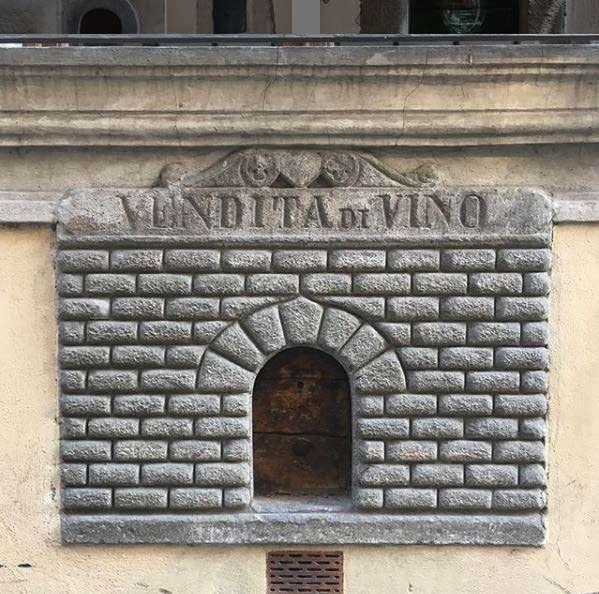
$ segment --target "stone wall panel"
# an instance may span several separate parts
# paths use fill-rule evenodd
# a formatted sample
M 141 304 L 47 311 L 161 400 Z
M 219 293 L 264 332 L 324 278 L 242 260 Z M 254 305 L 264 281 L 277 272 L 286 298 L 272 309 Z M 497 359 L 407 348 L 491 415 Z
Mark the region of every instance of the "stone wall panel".
M 358 185 L 364 169 L 376 167 L 349 152 L 319 158 L 335 189 L 327 201 L 309 188 L 297 188 L 298 197 L 268 188 L 245 194 L 236 184 L 260 184 L 258 174 L 265 167 L 271 179 L 286 175 L 280 153 L 253 151 L 229 158 L 227 167 L 201 173 L 209 202 L 203 203 L 198 177 L 180 179 L 167 190 L 152 190 L 147 196 L 103 193 L 108 209 L 135 206 L 139 218 L 112 234 L 95 215 L 85 224 L 86 201 L 98 194 L 83 193 L 63 204 L 57 256 L 62 378 L 61 409 L 64 425 L 62 448 L 65 515 L 134 509 L 154 514 L 185 511 L 197 514 L 252 508 L 251 392 L 256 375 L 269 357 L 287 347 L 308 346 L 330 353 L 346 368 L 352 388 L 354 461 L 352 503 L 357 518 L 370 509 L 396 514 L 437 512 L 468 515 L 479 512 L 524 514 L 544 509 L 546 382 L 548 364 L 547 329 L 551 228 L 543 200 L 530 193 L 515 197 L 502 190 L 469 192 L 463 200 L 452 190 L 429 189 L 429 194 L 409 194 L 389 178 L 387 187 L 359 190 L 356 209 L 347 205 L 349 191 L 340 189 L 348 169 L 357 167 L 351 182 Z M 218 211 L 203 209 L 227 183 L 234 189 L 222 197 Z M 484 195 L 488 222 L 471 233 L 480 209 Z M 520 222 L 515 203 L 528 197 L 531 211 Z M 280 221 L 263 220 L 263 199 L 277 206 L 270 216 Z M 415 209 L 398 228 L 391 222 L 412 204 Z M 392 225 L 385 231 L 362 233 L 368 223 Z M 367 209 L 379 196 L 384 209 L 377 215 Z M 273 225 L 269 238 L 262 237 L 260 228 Z M 326 248 L 326 230 L 331 232 L 333 249 Z M 254 209 L 251 222 L 246 221 L 248 203 Z M 517 219 L 498 222 L 508 212 Z M 185 191 L 193 198 L 178 203 Z M 335 223 L 334 204 L 342 215 Z

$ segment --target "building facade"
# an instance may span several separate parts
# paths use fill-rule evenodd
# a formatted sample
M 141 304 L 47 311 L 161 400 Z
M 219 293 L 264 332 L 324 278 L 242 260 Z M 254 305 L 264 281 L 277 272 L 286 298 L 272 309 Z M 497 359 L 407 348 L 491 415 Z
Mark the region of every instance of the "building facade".
M 309 589 L 347 594 L 411 592 L 592 592 L 599 580 L 597 425 L 595 421 L 599 306 L 598 49 L 594 43 L 384 45 L 378 45 L 283 47 L 29 47 L 0 49 L 0 354 L 2 365 L 0 411 L 6 420 L 0 503 L 0 590 L 4 592 L 190 592 L 240 594 L 286 591 L 310 580 Z M 51 2 L 5 13 L 13 31 L 92 32 L 97 23 L 126 32 L 214 32 L 216 20 L 251 32 L 262 10 L 255 2 L 240 12 L 172 1 L 151 12 L 141 2 Z M 364 31 L 376 30 L 375 15 L 396 11 L 399 26 L 441 18 L 443 26 L 486 27 L 482 12 L 419 14 L 403 3 L 371 11 L 364 3 L 342 16 Z M 581 2 L 569 12 L 547 2 L 542 30 L 583 30 L 594 27 Z M 505 2 L 504 23 L 531 23 L 531 8 Z M 324 18 L 334 1 L 322 4 L 321 31 L 347 21 Z

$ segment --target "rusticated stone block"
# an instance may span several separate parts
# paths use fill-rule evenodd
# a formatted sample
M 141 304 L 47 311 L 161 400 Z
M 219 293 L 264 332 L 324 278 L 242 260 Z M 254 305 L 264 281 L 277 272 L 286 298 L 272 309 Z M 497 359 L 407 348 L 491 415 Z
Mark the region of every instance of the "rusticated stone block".
M 193 479 L 194 469 L 193 464 L 175 463 L 150 463 L 142 465 L 141 479 L 142 485 L 155 486 L 166 486 L 189 485 L 193 484 Z
M 112 508 L 112 490 L 109 488 L 64 488 L 62 494 L 62 504 L 64 509 L 69 510 L 104 511 Z
M 109 267 L 109 252 L 104 250 L 61 250 L 57 255 L 57 265 L 60 270 L 65 273 L 82 273 L 107 271 Z
M 433 486 L 437 487 L 446 486 L 459 486 L 464 484 L 464 467 L 460 464 L 450 464 L 436 463 L 434 464 L 414 464 L 412 472 L 412 484 L 422 486 Z
M 439 299 L 436 297 L 413 297 L 403 297 L 391 298 L 388 300 L 389 318 L 395 321 L 418 321 L 435 320 L 439 319 Z
M 166 441 L 134 440 L 114 441 L 114 460 L 119 461 L 133 461 L 148 462 L 153 461 L 166 460 L 167 456 L 168 442 Z
M 445 271 L 456 271 L 461 272 L 466 271 L 470 272 L 475 271 L 493 271 L 495 267 L 496 254 L 495 250 L 489 249 L 475 249 L 461 250 L 453 249 L 451 250 L 444 250 L 441 254 L 441 268 Z
M 483 489 L 441 489 L 439 492 L 438 501 L 440 509 L 457 511 L 458 510 L 489 510 L 492 506 L 492 491 Z
M 110 262 L 110 267 L 112 271 L 127 272 L 158 272 L 162 270 L 163 255 L 161 250 L 140 249 L 134 250 L 114 250 L 111 255 Z
M 88 274 L 85 278 L 85 289 L 87 293 L 94 295 L 107 295 L 111 296 L 124 295 L 130 295 L 135 293 L 136 289 L 136 279 L 135 275 L 127 274 Z
M 228 271 L 255 272 L 267 272 L 270 268 L 272 255 L 270 251 L 266 250 L 224 250 L 221 262 L 223 270 Z
M 190 275 L 164 274 L 140 274 L 138 277 L 138 290 L 141 295 L 187 295 L 191 293 L 192 280 Z
M 431 439 L 441 439 L 462 438 L 464 430 L 464 422 L 460 419 L 434 417 L 436 418 L 414 419 L 412 422 L 412 436 L 416 438 Z
M 497 267 L 501 270 L 511 270 L 523 272 L 538 271 L 546 271 L 550 269 L 551 265 L 551 252 L 547 249 L 503 249 L 498 251 L 497 260 Z
M 386 406 L 387 415 L 403 417 L 436 415 L 437 411 L 437 396 L 430 394 L 409 394 L 404 393 L 400 394 L 395 394 L 387 397 Z
M 275 251 L 273 255 L 273 266 L 276 271 L 287 272 L 316 272 L 325 271 L 327 267 L 327 252 L 324 250 L 282 250 L 280 251 Z
M 182 488 L 173 488 L 170 492 L 170 508 L 178 510 L 198 510 L 217 509 L 222 506 L 222 489 Z
M 439 250 L 414 250 L 393 250 L 389 252 L 388 261 L 390 270 L 411 272 L 420 271 L 435 271 L 440 269 L 440 254 Z
M 165 362 L 165 351 L 164 347 L 156 346 L 115 346 L 112 351 L 112 361 L 115 366 L 123 367 L 136 368 L 159 367 L 164 366 Z
M 206 272 L 218 270 L 220 263 L 220 250 L 191 250 L 193 249 L 177 250 L 165 250 L 164 261 L 164 266 L 166 271 L 173 272 Z
M 466 485 L 476 487 L 506 487 L 518 485 L 518 466 L 512 465 L 474 464 L 466 465 L 465 474 L 465 481 Z
M 165 395 L 120 395 L 113 398 L 113 410 L 116 415 L 132 416 L 147 417 L 145 416 L 163 415 L 165 408 Z
M 352 286 L 352 279 L 350 274 L 338 273 L 319 273 L 317 274 L 309 274 L 304 276 L 301 283 L 301 289 L 305 294 L 318 295 L 346 295 L 351 294 Z
M 431 510 L 437 508 L 437 491 L 433 489 L 394 488 L 386 489 L 385 498 L 386 507 L 394 509 L 411 510 Z
M 331 270 L 338 271 L 355 271 L 384 270 L 386 263 L 386 252 L 383 250 L 369 250 L 361 249 L 359 250 L 338 250 L 331 253 L 329 257 L 329 266 Z
M 168 489 L 164 488 L 117 488 L 114 493 L 114 504 L 115 508 L 123 510 L 158 510 L 165 509 L 168 504 Z
M 195 481 L 198 486 L 238 487 L 248 485 L 250 481 L 250 470 L 248 464 L 242 463 L 201 463 L 196 464 L 195 477 Z
M 134 486 L 139 484 L 139 477 L 140 467 L 136 464 L 119 464 L 112 463 L 108 464 L 89 464 L 89 484 L 93 486 Z
M 360 474 L 359 481 L 360 485 L 364 487 L 377 487 L 404 486 L 409 484 L 410 480 L 410 469 L 408 465 L 392 464 L 374 464 L 364 468 Z
M 459 440 L 457 441 L 446 441 L 440 444 L 439 459 L 444 462 L 458 462 L 462 463 L 471 462 L 484 462 L 491 461 L 492 457 L 492 442 L 474 441 Z
M 433 462 L 437 460 L 437 455 L 438 443 L 435 441 L 427 441 L 420 440 L 416 441 L 396 441 L 388 442 L 387 447 L 387 457 L 388 461 L 402 463 L 429 462 Z

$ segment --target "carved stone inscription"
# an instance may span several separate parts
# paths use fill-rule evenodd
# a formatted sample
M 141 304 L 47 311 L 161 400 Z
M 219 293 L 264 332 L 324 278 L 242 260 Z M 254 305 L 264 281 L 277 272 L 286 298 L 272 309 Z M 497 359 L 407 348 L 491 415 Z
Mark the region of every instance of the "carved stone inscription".
M 203 242 L 223 240 L 241 241 L 245 239 L 289 242 L 333 240 L 362 242 L 383 239 L 400 241 L 428 237 L 439 239 L 467 238 L 504 240 L 506 236 L 527 234 L 542 241 L 547 228 L 550 212 L 546 198 L 539 194 L 521 194 L 484 190 L 451 191 L 440 190 L 423 193 L 407 193 L 393 189 L 319 190 L 301 189 L 263 189 L 255 191 L 231 188 L 225 191 L 217 189 L 185 189 L 181 191 L 124 192 L 88 191 L 73 195 L 64 207 L 64 239 L 71 235 L 112 235 L 116 233 L 134 236 L 185 236 Z M 77 216 L 68 216 L 70 207 L 80 212 Z M 81 212 L 85 213 L 86 219 L 83 223 Z M 525 204 L 527 212 L 522 213 Z
M 435 192 L 428 194 L 410 194 L 366 192 L 356 192 L 349 200 L 331 192 L 264 191 L 260 193 L 247 193 L 242 191 L 216 192 L 194 190 L 185 192 L 181 195 L 159 195 L 152 199 L 149 205 L 140 206 L 135 198 L 122 196 L 123 205 L 132 229 L 158 229 L 197 232 L 204 235 L 212 230 L 256 230 L 268 228 L 274 230 L 316 230 L 323 229 L 338 230 L 375 229 L 382 232 L 404 229 L 424 229 L 455 230 L 481 228 L 487 223 L 488 205 L 489 198 L 474 193 L 454 194 Z

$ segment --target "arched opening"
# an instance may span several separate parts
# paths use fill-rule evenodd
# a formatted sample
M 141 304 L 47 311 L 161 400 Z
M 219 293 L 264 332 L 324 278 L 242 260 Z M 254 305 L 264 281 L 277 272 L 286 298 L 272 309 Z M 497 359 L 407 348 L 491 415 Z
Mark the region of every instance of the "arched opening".
M 285 496 L 337 496 L 349 493 L 351 485 L 351 422 L 349 381 L 343 368 L 333 357 L 314 349 L 299 347 L 283 351 L 271 359 L 260 372 L 254 385 L 253 408 L 254 493 L 258 496 L 268 497 Z
M 80 34 L 119 34 L 123 33 L 123 25 L 119 16 L 113 12 L 109 10 L 101 8 L 97 8 L 89 11 L 84 14 L 81 19 L 79 30 Z

